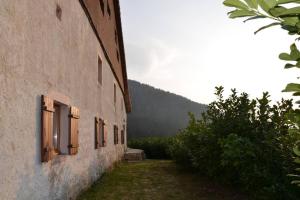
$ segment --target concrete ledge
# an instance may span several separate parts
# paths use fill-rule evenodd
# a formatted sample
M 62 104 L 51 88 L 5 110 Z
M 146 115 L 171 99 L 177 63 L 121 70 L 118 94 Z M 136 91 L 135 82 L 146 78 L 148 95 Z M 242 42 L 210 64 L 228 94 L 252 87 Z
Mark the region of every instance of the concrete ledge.
M 145 159 L 145 154 L 143 150 L 137 149 L 131 149 L 129 147 L 125 153 L 124 158 L 125 161 L 141 161 Z

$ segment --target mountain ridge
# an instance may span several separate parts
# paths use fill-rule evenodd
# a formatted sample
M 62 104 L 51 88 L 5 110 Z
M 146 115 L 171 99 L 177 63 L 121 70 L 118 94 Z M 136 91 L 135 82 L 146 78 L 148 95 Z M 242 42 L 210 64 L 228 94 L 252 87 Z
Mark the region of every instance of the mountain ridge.
M 145 84 L 139 82 L 134 80 L 129 80 L 129 89 L 131 97 L 132 105 L 132 112 L 128 116 L 128 135 L 129 139 L 134 138 L 152 136 L 167 136 L 176 134 L 179 130 L 185 128 L 188 123 L 189 118 L 188 116 L 188 112 L 194 113 L 197 118 L 201 117 L 201 113 L 205 112 L 207 108 L 207 105 L 198 103 L 191 100 L 183 96 L 179 95 Z

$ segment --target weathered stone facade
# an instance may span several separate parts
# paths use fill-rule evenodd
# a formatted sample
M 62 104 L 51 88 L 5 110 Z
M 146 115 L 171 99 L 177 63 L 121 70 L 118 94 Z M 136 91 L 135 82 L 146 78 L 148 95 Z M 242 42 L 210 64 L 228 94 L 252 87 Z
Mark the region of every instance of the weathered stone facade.
M 125 144 L 114 145 L 113 125 L 121 127 L 127 123 L 126 109 L 129 110 L 124 97 L 128 92 L 119 85 L 126 85 L 127 78 L 123 76 L 121 82 L 116 76 L 110 61 L 99 41 L 79 0 L 0 0 L 0 138 L 0 200 L 22 199 L 27 200 L 68 199 L 74 199 L 78 193 L 92 184 L 108 168 L 115 162 L 121 159 L 126 148 L 126 130 L 125 134 Z M 79 149 L 77 155 L 59 155 L 49 162 L 41 163 L 41 95 L 46 95 L 67 105 L 73 105 L 80 109 L 79 132 Z M 94 120 L 96 116 L 105 119 L 107 134 L 107 146 L 99 149 L 95 149 L 95 130 Z M 102 61 L 102 84 L 98 84 L 98 56 Z M 114 83 L 117 87 L 117 100 L 114 104 Z M 122 66 L 124 71 L 126 72 L 126 67 Z

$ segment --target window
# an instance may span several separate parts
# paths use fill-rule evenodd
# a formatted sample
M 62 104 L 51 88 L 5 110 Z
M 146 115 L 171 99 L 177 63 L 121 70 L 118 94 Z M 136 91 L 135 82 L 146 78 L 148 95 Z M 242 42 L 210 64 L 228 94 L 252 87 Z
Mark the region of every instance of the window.
M 124 110 L 123 99 L 120 100 L 121 104 L 121 111 L 123 111 Z
M 102 85 L 102 59 L 101 61 L 100 57 L 98 57 L 98 83 Z
M 99 0 L 102 13 L 104 16 L 104 5 L 105 7 L 104 2 L 103 0 Z
M 116 125 L 114 125 L 114 143 L 115 145 L 118 144 L 118 126 Z
M 57 155 L 62 154 L 68 154 L 73 155 L 77 154 L 78 150 L 78 130 L 79 110 L 75 107 L 70 107 L 66 105 L 59 102 L 55 101 L 50 98 L 46 96 L 42 96 L 41 102 L 42 108 L 42 121 L 41 136 L 42 142 L 41 154 L 42 162 L 47 162 L 52 159 Z
M 121 144 L 124 144 L 125 142 L 125 126 L 123 126 L 123 130 L 121 132 Z
M 119 59 L 119 53 L 117 48 L 116 52 L 118 63 L 119 61 L 120 57 Z
M 101 147 L 105 147 L 106 145 L 106 141 L 105 130 L 104 126 L 105 126 L 104 120 L 101 119 L 96 117 L 95 120 L 95 149 L 99 149 Z
M 60 125 L 60 117 L 61 119 L 60 115 L 61 111 L 60 110 L 60 106 L 56 104 L 54 106 L 53 123 L 53 136 L 52 141 L 53 139 L 53 145 L 55 153 L 60 153 L 60 128 L 61 130 Z
M 115 43 L 118 44 L 118 39 L 117 30 L 115 28 Z
M 56 16 L 61 22 L 62 18 L 62 9 L 61 8 L 57 3 L 56 8 Z
M 114 105 L 116 105 L 116 98 L 117 100 L 116 93 L 116 84 L 114 84 Z
M 107 12 L 109 16 L 110 19 L 111 16 L 111 12 L 109 4 L 109 2 L 107 2 Z
M 70 108 L 68 106 L 54 100 L 53 124 L 52 140 L 53 146 L 54 154 L 68 154 L 68 150 L 69 130 L 69 126 L 68 122 L 69 116 L 68 117 Z

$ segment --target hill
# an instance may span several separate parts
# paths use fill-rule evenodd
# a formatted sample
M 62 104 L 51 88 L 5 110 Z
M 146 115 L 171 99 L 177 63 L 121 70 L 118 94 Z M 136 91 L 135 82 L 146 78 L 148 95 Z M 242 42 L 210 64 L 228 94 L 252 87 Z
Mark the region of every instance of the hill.
M 184 97 L 168 92 L 153 87 L 148 85 L 137 82 L 138 81 L 129 80 L 129 89 L 131 97 L 132 105 L 132 112 L 128 116 L 128 135 L 129 139 L 133 138 L 149 136 L 167 136 L 176 134 L 180 129 L 185 128 L 188 123 L 189 118 L 188 116 L 188 112 L 194 113 L 196 117 L 200 117 L 202 112 L 206 111 L 207 107 L 206 105 L 197 103 L 190 100 Z

